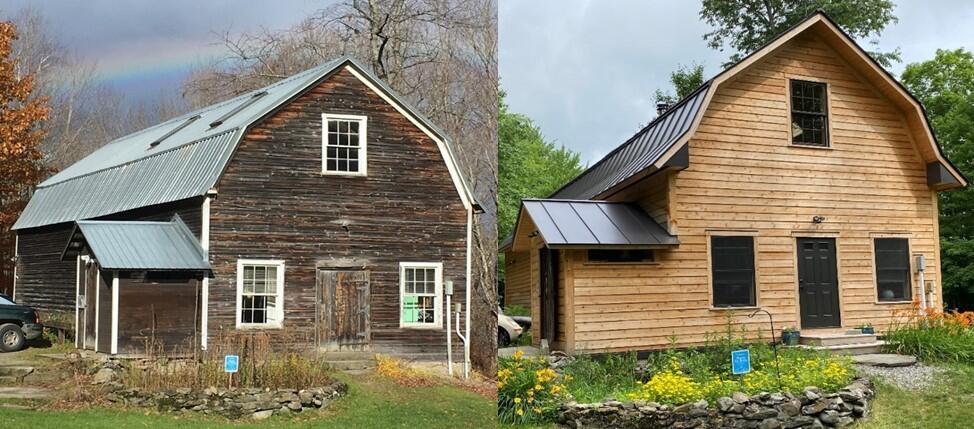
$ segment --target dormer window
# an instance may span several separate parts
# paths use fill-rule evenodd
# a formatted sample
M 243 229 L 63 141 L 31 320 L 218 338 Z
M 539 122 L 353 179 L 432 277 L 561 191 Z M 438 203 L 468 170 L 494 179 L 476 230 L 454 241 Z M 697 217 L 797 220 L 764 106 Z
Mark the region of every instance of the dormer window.
M 324 174 L 347 175 L 366 175 L 366 142 L 367 116 L 323 114 L 323 149 L 322 170 Z
M 829 147 L 827 88 L 825 83 L 796 80 L 790 80 L 791 122 L 792 143 L 796 145 L 819 147 Z

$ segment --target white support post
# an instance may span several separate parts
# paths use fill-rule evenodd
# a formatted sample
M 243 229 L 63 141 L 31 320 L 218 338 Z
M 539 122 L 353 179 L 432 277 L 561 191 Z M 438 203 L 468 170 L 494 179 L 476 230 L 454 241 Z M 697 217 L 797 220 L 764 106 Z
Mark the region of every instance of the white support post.
M 119 278 L 118 271 L 113 271 L 112 290 L 112 303 L 111 326 L 111 342 L 110 351 L 112 355 L 118 354 L 118 333 L 119 299 Z
M 473 208 L 467 209 L 467 238 L 466 261 L 466 275 L 465 300 L 466 302 L 464 348 L 464 378 L 469 379 L 470 357 L 470 322 L 472 278 L 472 248 L 473 226 Z
M 204 274 L 202 281 L 201 302 L 200 347 L 203 351 L 207 350 L 208 338 L 208 294 L 209 280 L 208 276 Z M 202 206 L 201 235 L 200 244 L 209 263 L 209 259 L 210 211 L 211 196 L 207 196 L 204 200 Z
M 100 311 L 101 306 L 100 299 L 100 285 L 101 281 L 100 278 L 100 274 L 101 270 L 96 267 L 96 276 L 95 289 L 96 293 L 95 300 L 95 331 L 94 335 L 95 339 L 94 350 L 96 351 L 98 350 Z M 86 297 L 86 301 L 89 301 L 87 305 L 90 309 L 90 297 Z
M 80 314 L 79 305 L 80 289 L 82 270 L 82 258 L 80 254 L 76 258 L 76 283 L 75 306 L 75 344 L 76 348 L 80 347 L 80 337 L 79 333 L 80 329 Z
M 19 234 L 15 234 L 15 252 L 14 259 L 13 282 L 12 300 L 17 301 L 17 282 L 18 278 L 17 273 L 17 263 L 19 260 Z

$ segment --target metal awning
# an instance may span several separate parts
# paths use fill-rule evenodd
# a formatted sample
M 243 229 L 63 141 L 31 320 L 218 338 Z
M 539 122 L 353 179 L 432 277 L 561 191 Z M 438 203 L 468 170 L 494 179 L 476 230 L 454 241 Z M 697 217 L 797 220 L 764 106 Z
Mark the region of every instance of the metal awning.
M 86 245 L 102 269 L 115 270 L 153 270 L 208 271 L 212 270 L 205 253 L 196 238 L 185 224 L 177 215 L 172 220 L 163 222 L 151 221 L 78 221 L 67 246 L 62 254 L 62 259 L 78 252 Z
M 651 248 L 675 246 L 679 244 L 678 238 L 670 234 L 637 205 L 629 203 L 621 203 L 601 201 L 567 200 L 546 200 L 523 200 L 523 210 L 535 225 L 548 247 L 555 248 Z

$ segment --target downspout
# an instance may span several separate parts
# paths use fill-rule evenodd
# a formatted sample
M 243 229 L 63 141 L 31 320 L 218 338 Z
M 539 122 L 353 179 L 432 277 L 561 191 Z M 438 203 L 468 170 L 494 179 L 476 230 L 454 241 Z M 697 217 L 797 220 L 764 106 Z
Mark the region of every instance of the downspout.
M 208 338 L 208 301 L 209 275 L 204 273 L 202 280 L 201 313 L 201 317 L 200 328 L 201 332 L 200 337 L 200 349 L 204 351 L 207 350 Z M 201 212 L 201 231 L 200 244 L 206 258 L 207 263 L 209 263 L 210 209 L 211 195 L 216 194 L 212 189 L 206 196 L 202 204 Z

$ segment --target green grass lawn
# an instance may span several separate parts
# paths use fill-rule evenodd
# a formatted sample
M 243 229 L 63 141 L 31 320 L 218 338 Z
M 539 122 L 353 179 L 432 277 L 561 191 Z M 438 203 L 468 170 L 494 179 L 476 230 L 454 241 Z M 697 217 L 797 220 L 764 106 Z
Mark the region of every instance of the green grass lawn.
M 945 377 L 929 389 L 924 391 L 908 391 L 878 382 L 877 397 L 873 405 L 871 418 L 857 427 L 865 429 L 956 428 L 967 428 L 974 427 L 974 365 L 951 365 Z
M 335 402 L 321 412 L 307 412 L 290 416 L 279 416 L 257 423 L 244 419 L 238 422 L 232 422 L 222 418 L 201 417 L 194 414 L 162 414 L 144 409 L 98 408 L 82 411 L 63 412 L 15 410 L 0 407 L 0 424 L 4 429 L 83 428 L 257 428 L 423 428 L 492 427 L 496 425 L 496 404 L 482 396 L 451 386 L 440 386 L 428 388 L 412 388 L 399 386 L 389 381 L 340 375 L 350 386 L 349 395 Z

